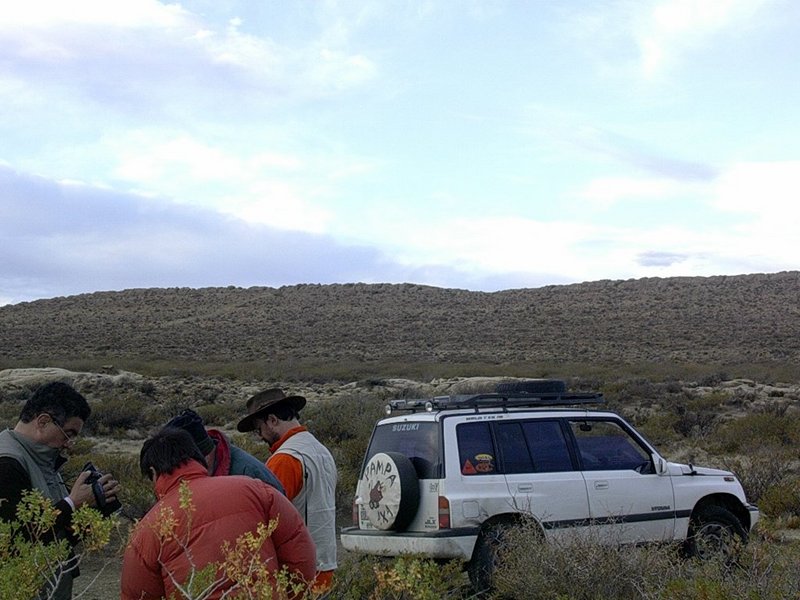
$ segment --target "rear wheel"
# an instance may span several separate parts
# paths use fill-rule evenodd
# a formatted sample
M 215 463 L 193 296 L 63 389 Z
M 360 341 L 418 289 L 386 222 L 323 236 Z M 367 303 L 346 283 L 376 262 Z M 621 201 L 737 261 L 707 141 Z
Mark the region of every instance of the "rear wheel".
M 502 559 L 502 555 L 508 545 L 508 533 L 513 524 L 504 522 L 484 526 L 478 536 L 471 560 L 467 564 L 467 571 L 474 589 L 477 593 L 491 591 L 494 587 L 494 581 L 497 569 Z
M 685 551 L 688 556 L 704 560 L 720 557 L 728 560 L 734 557 L 739 546 L 747 541 L 747 533 L 740 522 L 732 512 L 721 506 L 708 506 L 698 510 L 697 514 L 692 517 L 689 528 L 689 533 L 685 545 Z

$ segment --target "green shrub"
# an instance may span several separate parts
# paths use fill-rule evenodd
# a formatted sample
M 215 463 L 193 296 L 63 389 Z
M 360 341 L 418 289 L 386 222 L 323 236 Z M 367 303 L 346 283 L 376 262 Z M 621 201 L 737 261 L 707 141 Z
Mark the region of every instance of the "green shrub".
M 146 409 L 149 403 L 145 400 L 137 396 L 114 396 L 92 406 L 92 412 L 86 428 L 98 435 L 109 435 L 121 431 L 142 428 L 145 424 L 143 417 L 146 413 Z
M 718 404 L 715 403 L 710 405 L 703 402 L 699 402 L 695 399 L 687 402 L 676 405 L 675 410 L 677 418 L 673 427 L 679 434 L 686 438 L 701 438 L 709 434 L 715 427 L 718 416 Z
M 735 473 L 740 480 L 749 501 L 760 504 L 765 496 L 770 494 L 770 490 L 777 486 L 782 486 L 787 478 L 797 470 L 795 463 L 796 450 L 782 447 L 766 447 L 754 451 L 745 457 L 725 457 L 722 462 L 725 468 Z
M 208 404 L 195 407 L 194 409 L 203 419 L 207 427 L 224 426 L 229 423 L 237 421 L 242 417 L 240 410 L 236 405 L 228 403 Z
M 156 404 L 149 404 L 142 418 L 143 425 L 152 428 L 159 428 L 166 424 L 170 419 L 180 414 L 185 409 L 190 408 L 195 409 L 194 403 L 180 394 L 169 396 Z
M 503 553 L 495 578 L 498 597 L 517 598 L 604 600 L 610 598 L 638 600 L 654 575 L 660 576 L 674 568 L 679 556 L 673 548 L 602 546 L 594 535 L 582 540 L 543 542 L 539 527 L 534 523 L 525 523 L 508 532 L 506 549 Z
M 747 414 L 735 420 L 730 421 L 721 426 L 716 433 L 714 443 L 716 449 L 723 453 L 749 452 L 769 446 L 776 447 L 797 447 L 800 443 L 800 415 L 786 415 L 780 416 L 768 413 Z
M 20 413 L 22 409 L 22 405 L 18 402 L 5 400 L 0 402 L 0 429 L 13 428 L 16 424 L 19 418 Z
M 599 545 L 596 539 L 542 543 L 537 531 L 523 527 L 509 534 L 509 548 L 504 552 L 497 577 L 497 598 L 523 598 L 597 600 L 614 599 L 685 600 L 780 600 L 800 597 L 800 574 L 796 568 L 800 555 L 800 547 L 797 543 L 780 545 L 751 536 L 751 542 L 740 551 L 736 563 L 732 565 L 722 560 L 697 561 L 681 559 L 673 545 L 635 547 L 612 545 Z
M 408 555 L 392 558 L 365 556 L 355 554 L 346 557 L 340 564 L 335 574 L 333 587 L 330 592 L 330 600 L 436 600 L 448 598 L 454 599 L 471 597 L 469 583 L 463 571 L 460 561 L 452 561 L 443 564 L 423 557 Z
M 676 442 L 680 437 L 676 429 L 676 425 L 678 421 L 678 416 L 673 413 L 657 413 L 652 415 L 645 421 L 638 426 L 638 429 L 651 443 L 660 448 Z
M 49 584 L 55 588 L 55 581 L 50 576 L 59 578 L 62 569 L 69 570 L 79 565 L 88 553 L 97 551 L 108 545 L 116 520 L 102 518 L 99 512 L 87 506 L 78 508 L 72 516 L 72 531 L 82 543 L 75 549 L 74 558 L 69 559 L 70 549 L 66 540 L 51 543 L 57 512 L 53 504 L 37 490 L 23 492 L 23 498 L 17 508 L 16 521 L 0 521 L 0 598 L 11 600 L 28 600 L 37 596 L 37 592 Z
M 796 568 L 800 555 L 798 544 L 782 545 L 754 538 L 740 553 L 736 563 L 731 565 L 721 561 L 691 561 L 675 564 L 673 569 L 650 579 L 644 597 L 661 600 L 781 600 L 800 597 L 800 578 Z
M 269 445 L 260 439 L 253 433 L 236 433 L 231 436 L 231 443 L 254 456 L 263 462 L 267 460 L 270 455 Z
M 779 483 L 768 488 L 758 500 L 759 508 L 765 515 L 772 517 L 800 517 L 800 478 L 796 477 L 784 480 Z

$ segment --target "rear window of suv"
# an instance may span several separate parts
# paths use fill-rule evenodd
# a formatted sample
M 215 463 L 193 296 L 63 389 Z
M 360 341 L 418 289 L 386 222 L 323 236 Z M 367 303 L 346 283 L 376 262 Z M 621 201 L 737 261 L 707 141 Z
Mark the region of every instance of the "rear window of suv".
M 390 423 L 379 425 L 374 430 L 364 465 L 376 454 L 380 452 L 396 452 L 404 455 L 410 459 L 420 479 L 438 479 L 442 477 L 441 473 L 439 428 L 437 423 L 431 422 L 404 422 L 402 423 Z

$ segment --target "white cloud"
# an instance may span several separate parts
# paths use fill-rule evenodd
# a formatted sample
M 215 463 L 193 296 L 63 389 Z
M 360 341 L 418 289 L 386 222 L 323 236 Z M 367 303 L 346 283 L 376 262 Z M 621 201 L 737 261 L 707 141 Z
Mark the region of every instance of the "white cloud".
M 575 248 L 576 243 L 597 233 L 593 225 L 570 222 L 548 222 L 522 218 L 505 217 L 472 218 L 456 217 L 451 219 L 409 223 L 393 218 L 386 220 L 392 223 L 391 231 L 381 232 L 387 237 L 391 237 L 394 248 L 393 255 L 401 264 L 412 265 L 434 264 L 439 265 L 453 265 L 466 271 L 494 274 L 517 272 L 531 272 L 574 273 L 579 266 L 581 260 Z
M 263 181 L 253 183 L 245 193 L 235 198 L 227 198 L 222 203 L 220 210 L 227 212 L 251 224 L 263 224 L 282 229 L 324 234 L 329 228 L 329 224 L 334 216 L 333 212 L 305 199 L 306 189 L 281 181 Z
M 4 8 L 0 26 L 0 43 L 7 65 L 14 64 L 21 74 L 25 67 L 37 69 L 43 76 L 52 68 L 52 74 L 27 81 L 29 86 L 52 96 L 52 88 L 69 88 L 73 94 L 82 90 L 90 97 L 117 81 L 114 95 L 134 94 L 138 101 L 154 105 L 168 97 L 180 94 L 184 110 L 200 101 L 200 89 L 205 95 L 226 97 L 240 85 L 245 88 L 239 100 L 243 105 L 248 97 L 244 92 L 265 94 L 272 99 L 328 95 L 360 85 L 374 76 L 377 70 L 373 61 L 362 53 L 349 50 L 347 36 L 342 36 L 340 45 L 331 42 L 323 26 L 317 33 L 317 39 L 281 44 L 266 36 L 258 36 L 240 31 L 241 19 L 233 18 L 220 27 L 175 4 L 164 4 L 150 0 L 123 1 L 81 0 L 74 2 L 48 2 L 39 0 L 14 4 Z M 13 79 L 12 73 L 0 68 L 0 78 Z M 150 94 L 135 94 L 140 89 L 150 89 Z M 121 71 L 126 75 L 120 82 Z M 99 95 L 113 95 L 110 91 Z
M 172 27 L 180 24 L 188 14 L 179 4 L 166 4 L 152 0 L 75 0 L 68 2 L 56 0 L 28 0 L 24 2 L 9 3 L 3 7 L 3 18 L 0 22 L 0 30 L 18 31 L 22 28 L 54 29 L 75 24 L 98 26 L 132 27 L 151 26 Z
M 714 205 L 721 210 L 752 214 L 762 220 L 784 222 L 788 220 L 797 221 L 800 216 L 800 160 L 775 162 L 741 163 L 733 165 L 723 173 L 715 187 Z
M 116 177 L 129 181 L 140 190 L 171 197 L 177 202 L 212 208 L 251 223 L 266 224 L 277 228 L 322 233 L 333 216 L 330 211 L 314 203 L 315 184 L 306 182 L 302 175 L 313 178 L 305 159 L 292 155 L 264 151 L 242 154 L 233 150 L 227 151 L 221 146 L 213 146 L 185 135 L 169 137 L 157 132 L 139 132 L 131 139 L 121 140 L 119 150 L 120 163 L 115 172 Z
M 579 192 L 579 196 L 594 204 L 599 208 L 609 208 L 621 201 L 628 200 L 640 201 L 650 199 L 659 199 L 670 196 L 683 187 L 671 180 L 652 178 L 613 177 L 605 177 L 592 180 Z
M 720 179 L 715 189 L 714 206 L 720 211 L 738 213 L 747 217 L 729 235 L 728 244 L 734 246 L 740 252 L 763 258 L 763 263 L 776 265 L 780 269 L 796 269 L 800 261 L 800 245 L 797 240 L 800 229 L 800 161 L 782 161 L 767 163 L 742 163 L 732 166 Z
M 654 77 L 680 60 L 687 54 L 702 46 L 714 34 L 734 26 L 740 26 L 747 23 L 766 0 L 663 0 L 654 5 L 650 3 L 641 4 L 650 11 L 634 20 L 633 24 L 641 55 L 641 70 L 646 77 Z

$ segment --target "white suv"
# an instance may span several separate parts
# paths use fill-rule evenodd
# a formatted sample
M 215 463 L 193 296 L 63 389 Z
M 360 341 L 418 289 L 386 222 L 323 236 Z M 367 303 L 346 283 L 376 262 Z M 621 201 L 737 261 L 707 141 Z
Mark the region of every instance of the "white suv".
M 464 559 L 473 582 L 479 589 L 489 587 L 496 558 L 493 542 L 523 517 L 535 519 L 545 539 L 590 532 L 615 543 L 680 540 L 690 556 L 724 551 L 735 536 L 744 541 L 760 516 L 756 507 L 747 502 L 740 482 L 731 472 L 668 462 L 629 424 L 616 413 L 588 409 L 585 405 L 603 402 L 602 394 L 566 392 L 564 382 L 557 380 L 530 380 L 498 385 L 496 393 L 391 402 L 386 412 L 399 414 L 377 422 L 368 447 L 354 503 L 354 526 L 343 530 L 340 541 L 347 550 L 387 556 L 414 552 L 441 559 Z

